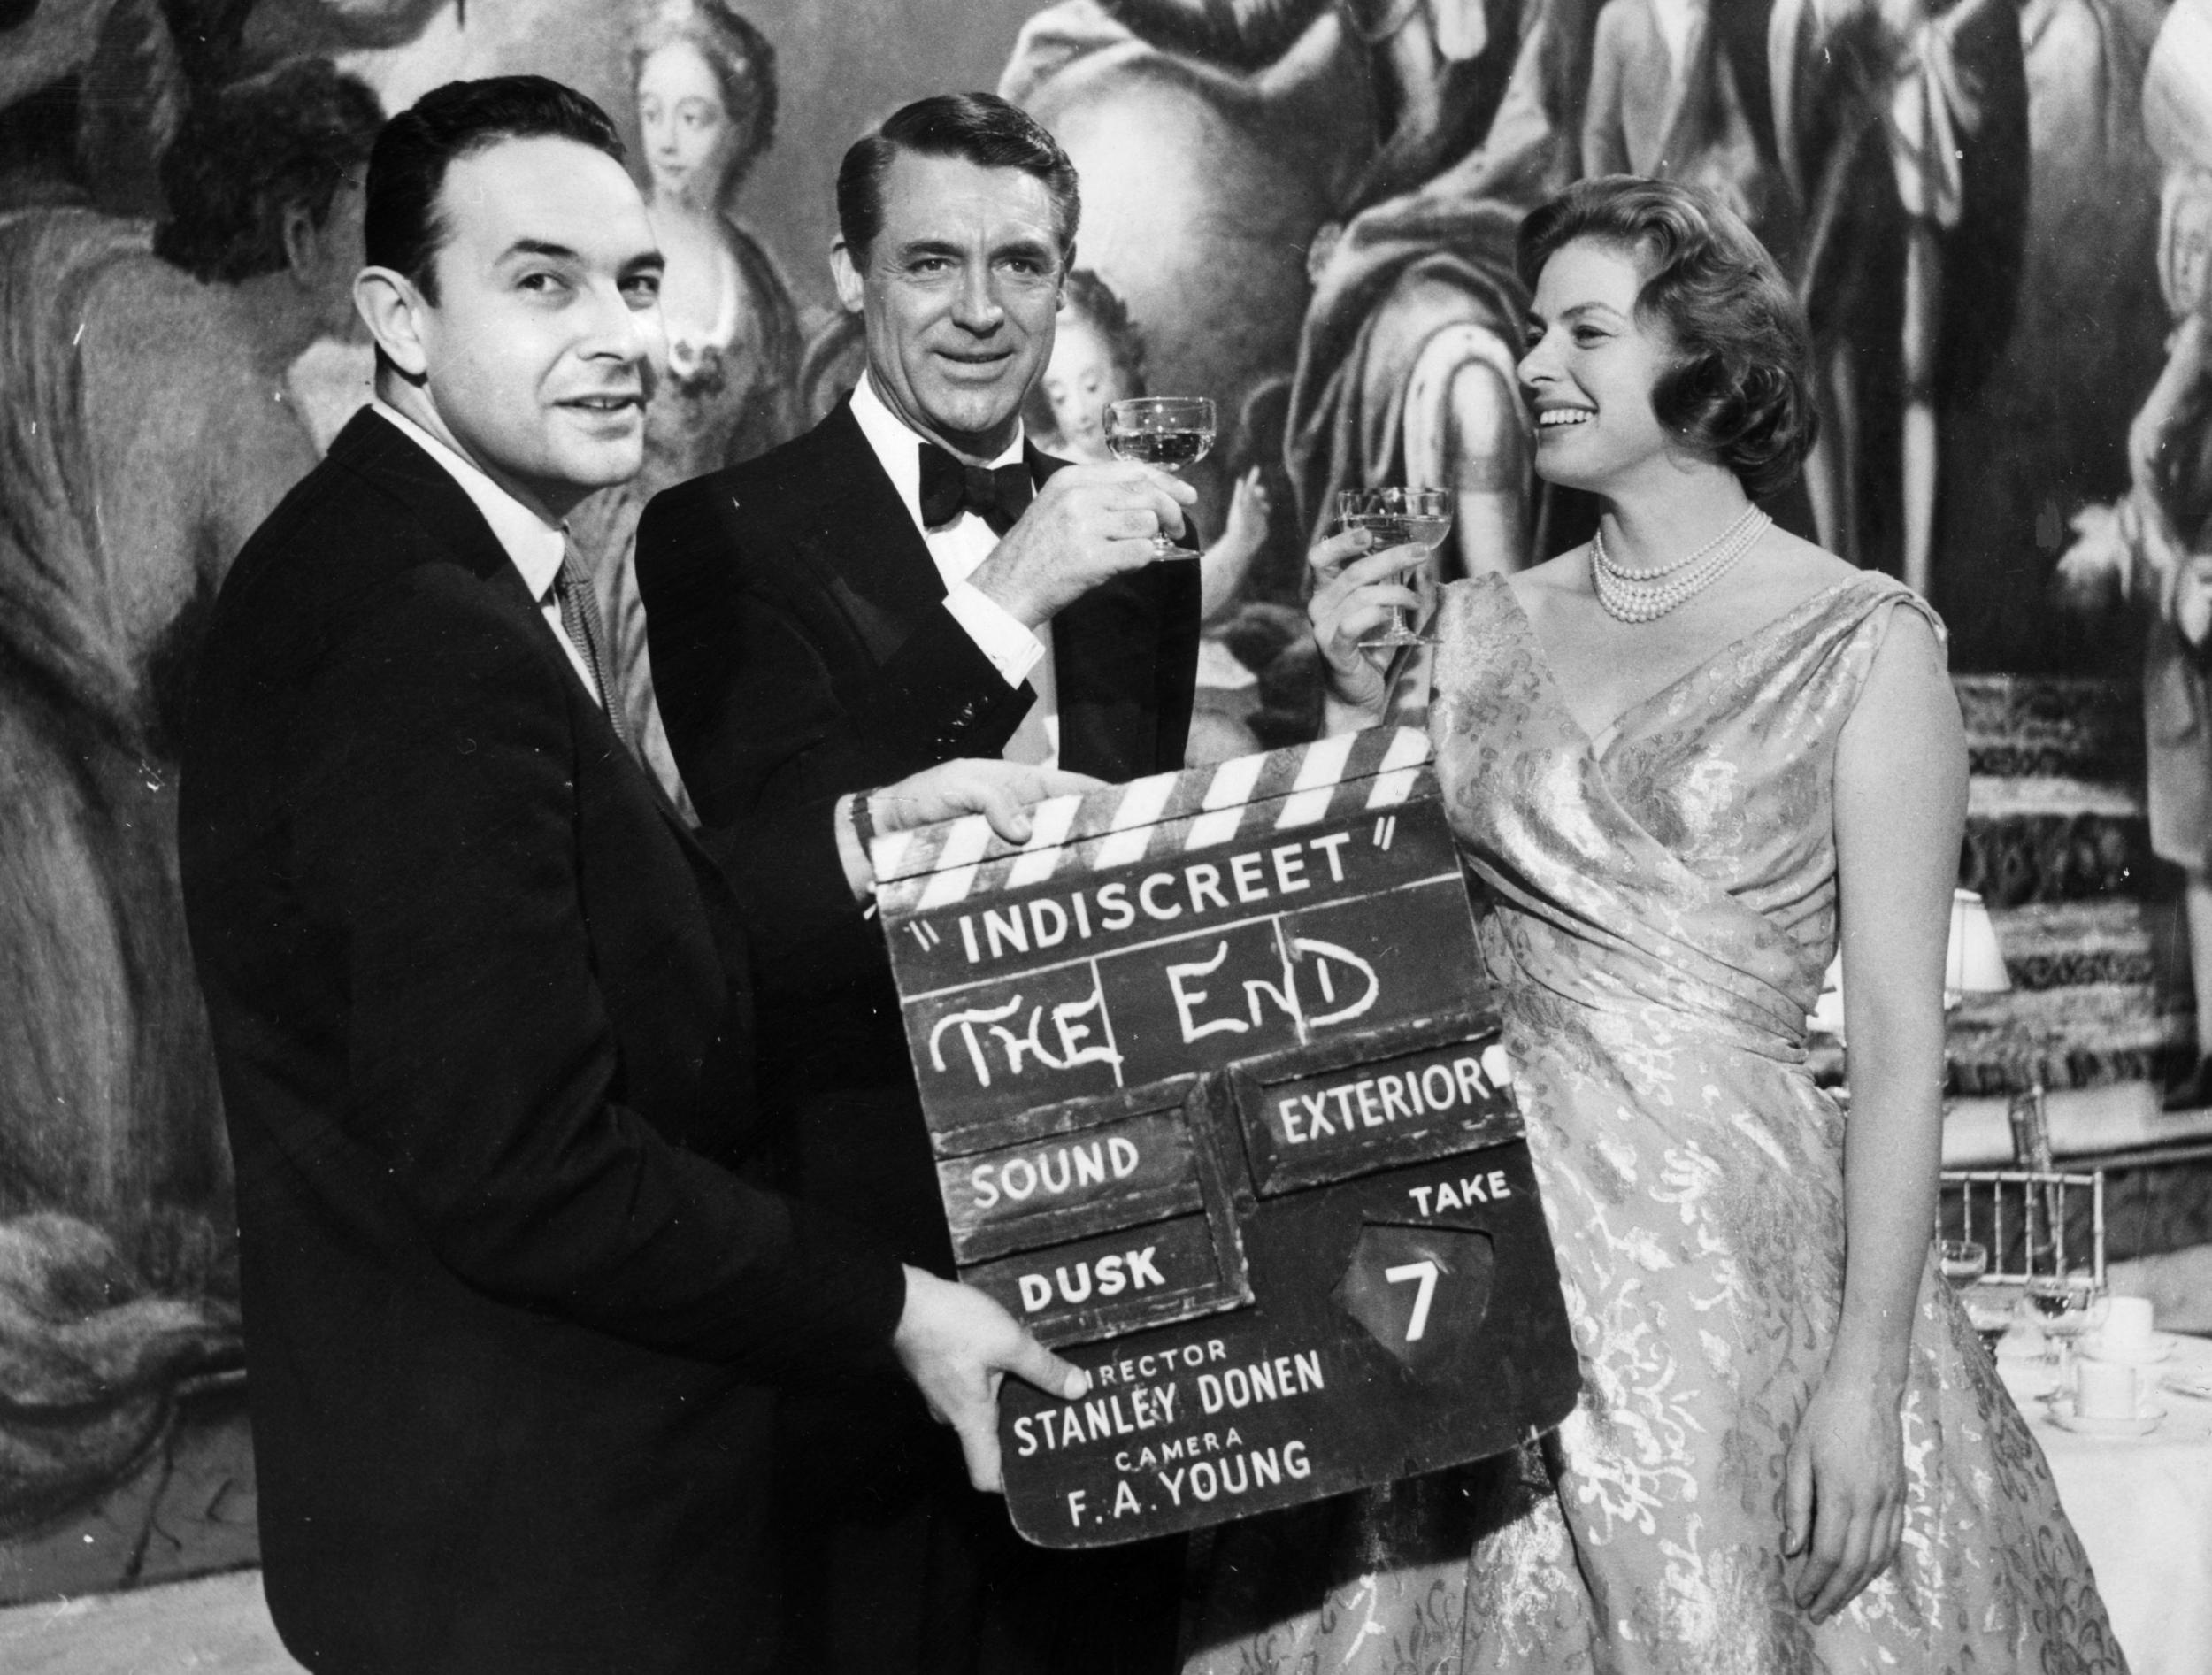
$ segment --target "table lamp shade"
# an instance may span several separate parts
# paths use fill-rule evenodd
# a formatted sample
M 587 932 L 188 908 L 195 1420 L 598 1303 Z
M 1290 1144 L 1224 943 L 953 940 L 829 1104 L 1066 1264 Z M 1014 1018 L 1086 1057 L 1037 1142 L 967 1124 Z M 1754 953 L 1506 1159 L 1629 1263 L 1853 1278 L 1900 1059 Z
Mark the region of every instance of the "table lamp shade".
M 1945 991 L 1947 1005 L 1967 994 L 2002 993 L 2012 987 L 1988 910 L 1978 893 L 1961 889 L 1955 891 L 1946 961 Z
M 1955 1005 L 1967 994 L 2001 993 L 2010 989 L 2009 977 L 1988 910 L 1978 893 L 1958 888 L 1954 895 L 1946 955 L 1944 1003 L 1947 1008 Z M 1842 955 L 1839 948 L 1827 972 L 1809 1023 L 1811 1029 L 1844 1040 L 1846 1026 L 1842 994 Z

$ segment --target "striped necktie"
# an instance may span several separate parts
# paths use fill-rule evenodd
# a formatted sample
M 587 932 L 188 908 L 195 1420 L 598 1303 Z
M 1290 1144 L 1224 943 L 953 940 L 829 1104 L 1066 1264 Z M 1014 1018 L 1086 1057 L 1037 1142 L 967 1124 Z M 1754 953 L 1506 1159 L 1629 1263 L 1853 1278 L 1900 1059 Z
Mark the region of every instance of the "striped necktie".
M 589 572 L 578 557 L 572 543 L 565 543 L 563 562 L 552 585 L 565 632 L 580 654 L 590 678 L 590 686 L 618 741 L 627 753 L 635 754 L 611 685 L 605 636 Z

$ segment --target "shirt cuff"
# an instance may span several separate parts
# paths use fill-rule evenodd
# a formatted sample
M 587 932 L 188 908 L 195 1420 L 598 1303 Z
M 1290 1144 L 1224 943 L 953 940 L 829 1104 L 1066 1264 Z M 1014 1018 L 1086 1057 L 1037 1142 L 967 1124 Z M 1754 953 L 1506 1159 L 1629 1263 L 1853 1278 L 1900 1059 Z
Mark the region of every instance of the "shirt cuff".
M 1010 688 L 1019 686 L 1043 657 L 1045 648 L 1036 634 L 995 602 L 964 580 L 952 588 L 945 601 L 946 608 Z

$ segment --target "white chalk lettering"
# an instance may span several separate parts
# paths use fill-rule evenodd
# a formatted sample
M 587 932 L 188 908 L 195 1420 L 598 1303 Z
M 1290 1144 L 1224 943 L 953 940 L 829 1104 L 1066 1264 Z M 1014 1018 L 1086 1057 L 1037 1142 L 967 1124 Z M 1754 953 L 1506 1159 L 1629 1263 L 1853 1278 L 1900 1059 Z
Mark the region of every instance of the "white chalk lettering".
M 1059 903 L 1048 898 L 1036 898 L 1028 903 L 1031 930 L 1034 946 L 1041 950 L 1056 946 L 1068 936 L 1070 926 L 1069 914 Z
M 1358 973 L 1365 980 L 1358 996 L 1331 1011 L 1309 1018 L 1310 1026 L 1317 1028 L 1348 1021 L 1371 1010 L 1379 995 L 1379 979 L 1372 966 L 1358 956 L 1338 945 L 1300 936 L 1293 946 L 1298 954 L 1316 957 L 1316 972 L 1325 1001 L 1334 1003 L 1336 978 L 1331 965 L 1339 962 Z
M 1101 924 L 1103 930 L 1110 932 L 1124 930 L 1134 923 L 1137 915 L 1128 901 L 1126 885 L 1116 880 L 1102 887 L 1097 893 L 1097 900 L 1102 911 Z
M 1225 1495 L 1243 1495 L 1256 1489 L 1280 1485 L 1286 1476 L 1302 1479 L 1310 1475 L 1312 1468 L 1303 1441 L 1294 1439 L 1277 1448 L 1253 1449 L 1208 1447 L 1196 1451 L 1217 1455 L 1218 1458 L 1200 1458 L 1170 1470 L 1155 1469 L 1155 1474 L 1176 1507 L 1183 1504 L 1183 1492 L 1187 1487 L 1194 1502 L 1207 1502 Z M 1216 1439 L 1209 1433 L 1203 1443 L 1213 1445 Z
M 1326 864 L 1328 883 L 1345 884 L 1349 834 L 1340 833 L 1186 864 L 1179 873 L 1163 871 L 1056 895 L 1031 896 L 1017 903 L 963 914 L 958 920 L 962 949 L 970 965 L 1047 951 L 1077 939 L 1128 931 L 1142 918 L 1163 923 L 1190 915 L 1239 915 L 1275 897 L 1310 892 L 1320 882 L 1319 865 Z
M 1104 1018 L 1103 994 L 1095 988 L 1087 999 L 1055 1003 L 1048 1010 L 1057 1052 L 1043 1038 L 1047 1008 L 1041 1004 L 1032 1006 L 1025 1028 L 1019 1034 L 1005 1026 L 1024 1003 L 1018 993 L 997 1007 L 981 1007 L 946 1014 L 932 1029 L 929 1044 L 932 1067 L 941 1072 L 948 1070 L 942 1039 L 949 1030 L 957 1030 L 979 1087 L 991 1086 L 993 1066 L 983 1039 L 984 1032 L 997 1039 L 1009 1076 L 1018 1076 L 1030 1060 L 1052 1071 L 1064 1071 L 1084 1064 L 1102 1063 L 1118 1070 L 1122 1056 L 1110 1042 L 1090 1040 L 1095 1032 L 1087 1017 Z
M 1193 911 L 1203 911 L 1209 906 L 1226 910 L 1230 904 L 1221 890 L 1219 868 L 1210 864 L 1195 863 L 1186 869 L 1185 876 L 1188 897 Z
M 1153 900 L 1156 889 L 1173 887 L 1173 875 L 1164 872 L 1148 874 L 1142 881 L 1138 890 L 1139 901 L 1148 916 L 1158 920 L 1171 920 L 1180 917 L 1184 910 L 1182 905 L 1171 902 L 1164 906 Z
M 1049 1279 L 1041 1272 L 1023 1273 L 1016 1280 L 1025 1313 L 1035 1313 L 1058 1301 L 1069 1305 L 1081 1304 L 1091 1298 L 1094 1283 L 1101 1297 L 1118 1295 L 1125 1288 L 1133 1292 L 1149 1287 L 1164 1287 L 1167 1282 L 1154 1260 L 1157 1245 L 1148 1245 L 1141 1249 L 1102 1257 L 1094 1264 L 1087 1259 L 1054 1268 Z
M 1301 1353 L 1225 1369 L 1218 1374 L 1202 1372 L 1195 1380 L 1201 1405 L 1208 1414 L 1280 1400 L 1325 1387 L 1318 1351 Z
M 1475 1057 L 1463 1056 L 1447 1064 L 1431 1064 L 1417 1072 L 1385 1072 L 1347 1080 L 1310 1093 L 1299 1092 L 1280 1096 L 1275 1103 L 1279 1129 L 1286 1144 L 1301 1145 L 1362 1129 L 1379 1127 L 1468 1104 L 1487 1103 L 1497 1091 Z
M 969 1183 L 978 1210 L 988 1210 L 1004 1201 L 1023 1202 L 1039 1191 L 1056 1196 L 1130 1177 L 1139 1167 L 1142 1156 L 1136 1144 L 1125 1136 L 1115 1136 L 1068 1145 L 995 1163 L 981 1163 L 971 1170 Z
M 1002 945 L 1020 952 L 1026 952 L 1029 945 L 1020 909 L 1018 905 L 1005 910 L 985 910 L 984 924 L 992 958 L 999 958 L 1002 952 Z
M 1502 1201 L 1512 1196 L 1510 1182 L 1502 1172 L 1494 1170 L 1485 1175 L 1463 1178 L 1455 1185 L 1448 1181 L 1434 1186 L 1408 1187 L 1421 1215 L 1449 1210 L 1462 1210 L 1476 1204 Z
M 1263 1000 L 1269 1002 L 1295 1023 L 1299 1015 L 1292 968 L 1286 957 L 1281 964 L 1282 982 L 1277 985 L 1257 978 L 1242 981 L 1246 1013 L 1242 1018 L 1231 1014 L 1201 1019 L 1199 1010 L 1208 1004 L 1210 991 L 1195 987 L 1192 980 L 1210 976 L 1221 969 L 1229 956 L 1229 942 L 1224 938 L 1210 960 L 1164 966 L 1184 1041 L 1187 1045 L 1210 1034 L 1225 1033 L 1242 1033 L 1263 1024 L 1265 1014 Z

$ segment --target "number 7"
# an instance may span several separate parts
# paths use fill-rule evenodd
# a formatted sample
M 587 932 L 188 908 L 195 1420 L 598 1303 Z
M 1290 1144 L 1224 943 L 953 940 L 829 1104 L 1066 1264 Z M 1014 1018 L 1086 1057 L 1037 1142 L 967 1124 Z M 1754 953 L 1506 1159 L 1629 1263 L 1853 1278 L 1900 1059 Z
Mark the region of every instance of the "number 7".
M 1431 1258 L 1386 1268 L 1384 1272 L 1385 1281 L 1394 1285 L 1417 1280 L 1418 1287 L 1405 1335 L 1406 1342 L 1417 1341 L 1424 1336 L 1436 1285 L 1440 1271 L 1439 1264 Z

